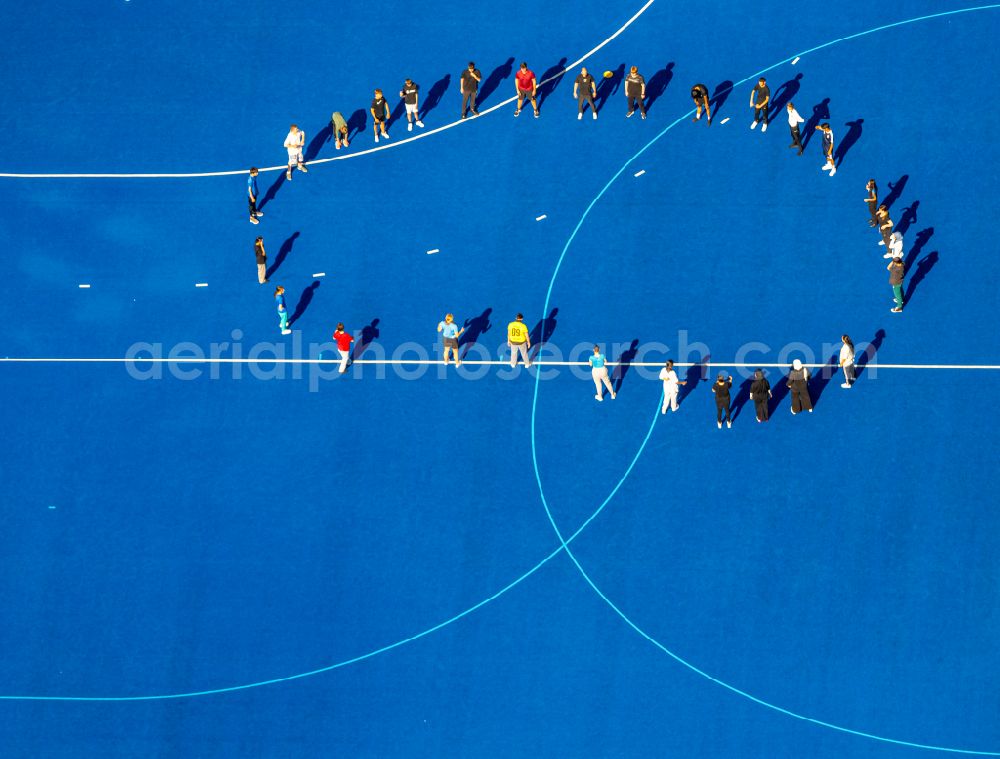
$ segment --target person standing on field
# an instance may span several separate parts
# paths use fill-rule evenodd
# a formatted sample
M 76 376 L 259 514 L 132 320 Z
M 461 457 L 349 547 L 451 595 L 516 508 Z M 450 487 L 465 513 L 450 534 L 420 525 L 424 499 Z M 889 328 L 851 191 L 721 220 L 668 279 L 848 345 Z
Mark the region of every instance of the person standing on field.
M 257 167 L 251 167 L 249 171 L 248 186 L 249 219 L 252 224 L 259 224 L 258 219 L 264 215 L 257 209 L 258 189 L 257 181 L 258 171 Z
M 696 106 L 696 114 L 691 120 L 695 122 L 701 119 L 702 113 L 702 109 L 704 109 L 708 127 L 711 125 L 710 100 L 707 86 L 699 83 L 693 86 L 690 93 L 692 99 Z
M 537 82 L 534 72 L 529 69 L 526 62 L 522 62 L 518 71 L 515 75 L 515 87 L 517 95 L 517 104 L 515 112 L 515 117 L 519 116 L 525 100 L 530 100 L 534 113 L 535 118 L 539 117 L 539 107 L 536 99 L 537 89 Z
M 803 151 L 803 145 L 799 128 L 799 124 L 804 123 L 804 119 L 800 115 L 795 108 L 793 103 L 790 101 L 786 107 L 792 142 L 788 148 L 798 148 L 797 155 L 802 155 Z
M 257 267 L 257 271 L 259 284 L 263 284 L 268 282 L 266 275 L 267 259 L 262 237 L 258 236 L 255 241 L 255 254 Z
M 616 399 L 616 394 L 610 381 L 606 365 L 606 358 L 600 351 L 600 347 L 595 345 L 593 349 L 593 355 L 589 356 L 589 361 L 596 390 L 595 399 L 599 401 L 603 401 L 603 392 L 602 383 L 610 393 L 612 399 Z
M 341 361 L 338 370 L 341 375 L 345 373 L 350 359 L 351 347 L 354 337 L 346 331 L 343 323 L 338 323 L 332 338 L 336 342 Z
M 687 381 L 680 381 L 674 369 L 674 361 L 668 360 L 659 374 L 659 378 L 663 384 L 663 402 L 661 410 L 661 414 L 665 414 L 669 406 L 672 412 L 676 412 L 678 408 L 678 403 L 677 399 L 679 390 L 679 385 L 686 385 Z
M 855 349 L 851 338 L 845 334 L 842 337 L 842 345 L 840 353 L 839 362 L 845 377 L 845 382 L 840 386 L 845 389 L 850 389 L 855 381 Z
M 756 417 L 757 423 L 769 421 L 769 401 L 772 395 L 770 385 L 761 368 L 757 368 L 754 373 L 754 379 L 751 385 L 750 396 L 755 405 Z
M 517 363 L 519 353 L 526 368 L 530 368 L 531 364 L 528 354 L 528 350 L 531 346 L 530 335 L 527 327 L 524 323 L 522 314 L 518 313 L 513 321 L 509 323 L 507 328 L 508 342 L 511 352 L 510 366 L 513 368 Z
M 460 80 L 460 91 L 463 98 L 462 103 L 461 118 L 465 120 L 467 113 L 467 108 L 471 109 L 472 116 L 479 116 L 476 104 L 479 83 L 482 77 L 481 71 L 476 68 L 475 63 L 470 61 L 466 70 L 461 73 Z
M 578 101 L 578 120 L 582 120 L 585 106 L 589 103 L 593 119 L 597 120 L 598 116 L 595 103 L 596 89 L 596 85 L 593 76 L 589 74 L 588 70 L 584 67 L 574 81 L 573 95 Z
M 717 427 L 721 429 L 724 415 L 727 428 L 731 428 L 730 391 L 733 379 L 731 375 L 727 377 L 726 373 L 720 372 L 712 388 L 715 398 L 717 409 Z
M 300 172 L 308 173 L 303 155 L 303 150 L 305 143 L 305 133 L 294 124 L 292 124 L 284 142 L 288 157 L 288 165 L 286 173 L 286 180 L 291 181 L 293 168 L 297 167 Z
M 456 367 L 461 366 L 461 362 L 459 356 L 459 350 L 458 339 L 465 330 L 459 327 L 454 321 L 454 315 L 450 313 L 445 315 L 445 319 L 438 324 L 437 331 L 442 334 L 443 342 L 444 365 L 448 366 L 449 360 L 449 353 L 453 354 Z
M 407 130 L 412 132 L 414 120 L 418 127 L 423 128 L 424 125 L 419 116 L 419 86 L 407 77 L 400 92 L 400 97 L 404 100 L 407 123 Z
M 644 77 L 638 73 L 637 66 L 631 66 L 630 71 L 625 80 L 625 95 L 628 102 L 628 111 L 625 117 L 630 118 L 638 107 L 642 119 L 646 119 L 646 112 L 644 102 L 646 95 L 646 85 Z
M 812 413 L 813 409 L 808 387 L 809 372 L 799 359 L 795 359 L 787 379 L 787 386 L 791 391 L 792 398 L 791 407 L 791 412 L 794 416 L 802 410 Z
M 750 105 L 754 110 L 754 119 L 750 127 L 751 130 L 755 129 L 759 122 L 763 122 L 761 133 L 766 132 L 768 124 L 768 109 L 770 101 L 770 91 L 765 78 L 761 77 L 752 90 L 750 98 Z

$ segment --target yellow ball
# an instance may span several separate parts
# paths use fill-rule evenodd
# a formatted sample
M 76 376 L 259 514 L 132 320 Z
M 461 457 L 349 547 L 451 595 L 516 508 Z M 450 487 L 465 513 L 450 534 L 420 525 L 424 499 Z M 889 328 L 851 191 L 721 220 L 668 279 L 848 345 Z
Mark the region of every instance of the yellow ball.
M 613 78 L 614 75 L 612 71 L 606 70 L 603 74 L 603 78 L 608 79 Z

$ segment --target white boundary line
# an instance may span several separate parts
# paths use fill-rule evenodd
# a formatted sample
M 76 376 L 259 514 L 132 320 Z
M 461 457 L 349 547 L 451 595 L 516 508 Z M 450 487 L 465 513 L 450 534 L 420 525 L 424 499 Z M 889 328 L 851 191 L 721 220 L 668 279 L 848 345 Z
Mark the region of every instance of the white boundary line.
M 0 363 L 137 363 L 216 364 L 340 364 L 340 358 L 322 359 L 256 358 L 200 358 L 194 357 L 160 358 L 138 356 L 131 358 L 37 357 L 0 357 Z M 872 360 L 867 365 L 881 369 L 938 370 L 969 370 L 1000 371 L 1000 365 L 976 364 L 888 364 Z M 790 368 L 791 363 L 687 362 L 674 362 L 674 367 L 737 368 Z M 430 359 L 358 359 L 350 363 L 361 365 L 442 365 L 444 360 Z M 530 367 L 565 366 L 590 366 L 588 361 L 533 361 Z M 462 365 L 483 365 L 510 366 L 509 360 L 463 360 Z M 644 367 L 662 367 L 665 361 L 651 362 L 627 362 L 625 366 Z M 821 368 L 834 365 L 827 363 L 803 363 L 806 368 Z M 609 362 L 606 366 L 620 366 L 621 362 Z
M 0 172 L 0 178 L 41 179 L 62 179 L 151 178 L 189 178 L 248 175 L 249 165 L 247 169 L 207 172 L 175 173 L 8 173 Z M 355 158 L 380 151 L 396 148 L 406 144 L 458 126 L 466 122 L 470 123 L 487 114 L 509 105 L 517 100 L 515 95 L 481 112 L 479 117 L 455 121 L 401 140 L 360 151 L 306 162 L 308 166 Z M 648 0 L 645 4 L 615 32 L 578 59 L 568 64 L 558 73 L 538 83 L 541 86 L 564 75 L 615 39 L 630 26 L 656 1 Z M 257 169 L 260 172 L 286 171 L 287 164 Z

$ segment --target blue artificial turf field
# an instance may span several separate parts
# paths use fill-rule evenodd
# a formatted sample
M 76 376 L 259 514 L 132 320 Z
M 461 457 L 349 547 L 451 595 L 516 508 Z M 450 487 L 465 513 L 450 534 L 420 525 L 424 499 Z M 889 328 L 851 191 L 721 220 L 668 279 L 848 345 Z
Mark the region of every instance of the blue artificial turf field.
M 0 215 L 7 267 L 0 295 L 13 310 L 0 333 L 0 357 L 4 389 L 0 556 L 0 757 L 562 757 L 833 758 L 1000 754 L 999 452 L 990 412 L 998 371 L 927 366 L 1000 364 L 992 199 L 1000 158 L 992 134 L 1000 7 L 914 0 L 889 4 L 736 2 L 599 4 L 413 2 L 369 5 L 112 1 L 95 5 L 46 2 L 8 7 L 4 87 L 0 88 Z M 814 413 L 795 421 L 777 368 L 773 420 L 758 425 L 744 395 L 732 429 L 718 430 L 703 363 L 824 364 L 847 332 L 868 356 L 856 387 L 842 391 L 838 374 L 813 378 Z M 512 373 L 501 365 L 401 363 L 439 357 L 437 323 L 447 311 L 468 325 L 467 359 L 505 359 L 505 323 L 522 310 L 544 360 L 582 361 L 597 342 L 616 363 L 617 400 L 597 404 L 587 370 L 566 366 Z M 583 63 L 594 73 L 637 65 L 648 81 L 649 119 L 629 118 L 618 73 L 599 91 L 600 119 L 577 121 L 571 71 L 543 85 L 541 118 L 513 117 L 511 65 L 525 59 L 542 79 L 597 48 Z M 810 126 L 828 120 L 840 145 L 838 174 L 826 176 L 817 134 L 797 158 L 780 112 L 766 134 L 750 130 L 749 87 L 763 73 L 776 100 L 792 99 Z M 289 122 L 307 133 L 313 169 L 284 182 L 281 170 L 260 173 L 265 217 L 254 227 L 246 220 L 245 175 L 58 178 L 23 174 L 200 174 L 282 166 Z M 907 243 L 907 308 L 893 315 L 888 275 L 862 199 L 874 176 Z M 406 75 L 422 85 L 425 129 L 409 135 L 400 119 L 374 153 L 368 103 L 379 85 L 392 103 Z M 667 357 L 687 363 L 679 413 L 661 417 L 656 365 Z M 356 365 L 342 378 L 330 364 L 274 361 L 333 357 L 329 337 L 339 320 L 356 336 Z M 480 117 L 459 123 L 458 75 L 471 58 L 484 73 Z M 339 153 L 324 130 L 334 109 L 365 125 Z M 689 122 L 695 81 L 716 92 L 714 125 Z M 294 334 L 280 336 L 271 293 L 286 286 Z M 257 285 L 251 245 L 264 235 L 272 284 Z M 245 362 L 120 362 L 132 356 L 244 358 Z

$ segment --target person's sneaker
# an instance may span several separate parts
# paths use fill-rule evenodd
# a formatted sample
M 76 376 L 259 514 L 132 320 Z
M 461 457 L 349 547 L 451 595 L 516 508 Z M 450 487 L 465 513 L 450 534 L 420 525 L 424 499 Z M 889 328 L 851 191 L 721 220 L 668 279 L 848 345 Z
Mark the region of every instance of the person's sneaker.
M 340 150 L 341 148 L 341 144 L 340 142 L 336 142 L 335 144 L 335 148 L 336 150 Z
M 466 120 L 467 117 L 464 113 L 461 117 L 461 120 Z
M 701 115 L 699 112 L 694 118 L 693 116 L 692 121 L 696 121 L 695 122 L 701 119 Z
M 592 110 L 592 118 L 597 121 L 598 115 L 595 109 L 593 112 Z
M 578 120 L 582 120 L 583 116 L 583 114 L 584 113 L 580 112 L 578 114 Z
M 424 128 L 424 125 L 422 121 L 418 120 L 417 119 L 416 124 L 419 128 Z
M 851 387 L 851 385 L 850 384 L 845 382 L 841 384 L 841 387 L 845 389 L 850 389 Z
M 262 218 L 264 214 L 260 211 L 256 211 L 255 213 L 256 217 L 261 218 Z
M 646 118 L 646 114 L 643 112 L 640 113 L 641 119 L 645 120 Z
M 616 397 L 616 393 L 612 392 L 611 395 L 612 400 L 614 400 Z
M 382 134 L 382 138 L 387 140 L 389 139 L 389 135 L 387 132 L 383 132 Z
M 903 309 L 899 307 L 895 307 L 891 309 L 892 314 L 893 313 L 901 313 Z
M 768 123 L 766 122 L 765 121 L 762 125 L 762 130 L 761 128 L 762 133 L 766 132 L 768 127 Z
M 829 163 L 824 163 L 821 167 L 821 169 L 825 171 L 830 170 L 830 168 L 832 168 Z
M 829 175 L 831 177 L 835 175 L 837 170 L 835 166 L 831 168 Z
M 878 245 L 883 246 L 885 245 L 885 241 L 883 240 L 881 241 L 879 241 Z
M 298 167 L 299 170 L 304 173 L 308 173 L 308 170 L 305 164 L 299 164 Z
M 288 329 L 284 329 L 280 331 L 282 335 L 288 335 L 292 334 L 292 330 Z
M 629 118 L 633 116 L 634 112 L 635 111 L 628 111 L 626 115 L 626 118 Z
M 346 140 L 344 140 L 343 143 L 343 145 L 345 148 L 349 146 L 349 142 Z
M 721 422 L 717 422 L 717 426 L 721 431 L 722 427 L 722 422 L 720 421 Z
M 764 420 L 759 419 L 761 418 L 756 418 L 756 420 L 759 424 L 760 423 Z
M 292 174 L 291 169 L 290 169 L 286 171 L 286 180 L 291 182 L 292 178 Z
M 758 123 L 757 119 L 756 121 L 755 119 L 750 126 L 750 129 L 753 130 L 757 127 Z
M 259 223 L 258 219 L 254 216 L 250 216 L 250 222 L 253 224 L 259 224 Z
M 409 122 L 407 125 L 407 131 L 412 132 L 413 128 L 413 126 L 412 122 Z
M 595 395 L 595 399 L 599 401 L 602 401 L 603 399 L 604 398 L 600 395 Z
M 375 134 L 374 139 L 374 140 L 376 144 L 380 142 L 378 134 Z
M 540 114 L 538 110 L 534 111 L 534 118 L 539 118 Z
M 472 113 L 475 116 L 479 116 L 479 111 L 474 109 L 473 108 Z
M 516 109 L 515 112 L 514 116 L 517 117 L 518 117 L 520 113 L 520 109 Z
M 667 410 L 667 408 L 666 407 L 662 407 L 661 410 L 661 415 L 665 415 Z
M 811 408 L 807 410 L 809 414 L 813 412 L 813 409 Z
M 732 427 L 732 423 L 731 420 L 727 420 L 726 424 L 728 429 Z
M 790 148 L 794 148 L 798 146 L 794 143 L 793 143 L 788 146 Z

